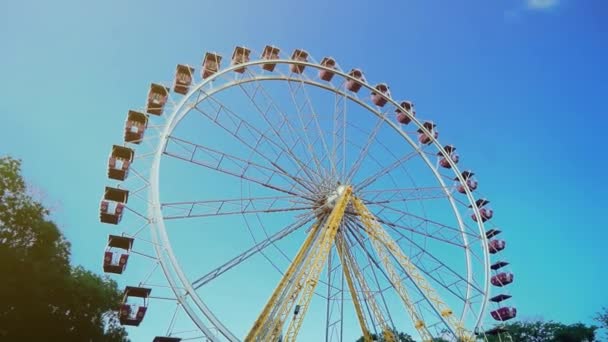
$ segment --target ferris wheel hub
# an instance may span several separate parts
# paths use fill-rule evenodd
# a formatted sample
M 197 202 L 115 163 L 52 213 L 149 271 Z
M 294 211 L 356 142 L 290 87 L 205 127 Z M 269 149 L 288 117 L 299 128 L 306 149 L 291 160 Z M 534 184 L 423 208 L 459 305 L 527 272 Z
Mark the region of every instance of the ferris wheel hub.
M 333 185 L 329 190 L 325 189 L 319 193 L 317 199 L 315 203 L 314 210 L 317 211 L 317 216 L 322 217 L 328 214 L 333 210 L 337 203 L 339 199 L 344 192 L 348 186 L 337 182 L 337 184 Z
M 325 201 L 325 205 L 328 209 L 332 209 L 336 206 L 337 201 L 344 192 L 347 186 L 343 185 L 338 185 L 338 186 L 334 191 L 330 192 Z

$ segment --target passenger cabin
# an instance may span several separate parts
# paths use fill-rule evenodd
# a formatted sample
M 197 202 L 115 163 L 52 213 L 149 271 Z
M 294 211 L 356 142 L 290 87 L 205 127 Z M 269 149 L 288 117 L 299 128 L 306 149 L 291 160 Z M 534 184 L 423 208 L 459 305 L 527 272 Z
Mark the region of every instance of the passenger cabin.
M 487 206 L 490 202 L 486 199 L 478 199 L 475 204 L 475 206 L 479 209 L 479 213 L 483 223 L 484 222 L 485 222 L 493 217 L 493 210 Z M 476 222 L 477 222 L 477 216 L 475 212 L 476 211 L 474 211 L 471 216 L 472 219 Z M 469 205 L 469 208 L 472 208 L 472 205 Z
M 128 112 L 127 119 L 125 125 L 124 141 L 128 143 L 140 144 L 143 139 L 145 131 L 147 127 L 148 121 L 148 116 L 140 112 L 131 110 Z
M 493 270 L 497 270 L 508 265 L 509 265 L 509 263 L 505 261 L 498 261 L 490 266 L 491 269 Z
M 495 320 L 500 321 L 506 321 L 516 317 L 517 312 L 516 308 L 510 307 L 503 307 L 491 312 L 491 315 Z
M 453 179 L 459 182 L 457 189 L 458 193 L 466 194 L 466 189 L 468 188 L 471 192 L 475 190 L 478 186 L 478 182 L 477 181 L 474 177 L 474 173 L 470 171 L 464 171 L 460 174 L 465 181 L 465 185 L 461 183 L 458 177 L 457 177 Z
M 113 235 L 109 235 L 108 240 L 108 244 L 104 255 L 103 268 L 106 273 L 122 274 L 126 268 L 129 256 L 133 243 L 133 238 Z
M 236 46 L 232 56 L 231 63 L 234 67 L 234 65 L 238 65 L 249 62 L 250 60 L 250 56 L 251 50 L 247 48 L 238 46 Z M 244 73 L 246 69 L 246 67 L 242 67 L 234 70 L 235 72 L 240 73 Z
M 152 289 L 147 288 L 127 286 L 124 291 L 123 298 L 119 311 L 119 320 L 122 325 L 139 326 L 145 316 L 148 304 L 148 300 Z
M 426 133 L 420 127 L 417 131 L 419 134 L 418 139 L 421 144 L 427 145 L 431 143 L 433 139 L 439 138 L 438 137 L 438 133 L 436 129 L 436 124 L 433 124 L 435 123 L 428 121 L 423 122 L 423 127 L 430 132 L 430 135 Z
M 323 80 L 328 82 L 331 81 L 335 73 L 329 70 L 320 69 L 318 73 L 318 77 Z M 320 65 L 332 69 L 336 69 L 336 60 L 331 57 L 324 57 L 321 62 Z
M 407 113 L 411 113 L 411 117 L 415 117 L 415 113 L 414 104 L 410 101 L 403 101 L 399 104 L 401 105 L 395 111 L 397 119 L 398 122 L 405 125 L 409 124 L 411 122 L 411 118 L 407 114 Z
M 309 54 L 305 50 L 297 49 L 292 53 L 291 60 L 305 62 L 307 62 Z M 290 64 L 290 71 L 293 73 L 301 74 L 304 70 L 306 65 Z
M 203 79 L 205 79 L 218 72 L 221 64 L 222 56 L 215 53 L 211 53 L 207 52 L 204 57 L 202 65 L 202 70 L 201 75 Z
M 346 88 L 350 91 L 356 93 L 359 91 L 362 85 L 362 82 L 365 82 L 363 75 L 363 72 L 359 69 L 353 69 L 347 74 L 350 76 L 355 79 L 348 79 L 346 83 Z
M 130 166 L 133 161 L 134 154 L 134 150 L 130 148 L 117 145 L 113 145 L 111 153 L 109 158 L 108 165 L 108 176 L 109 178 L 121 181 L 125 180 L 128 176 Z
M 149 114 L 158 115 L 162 115 L 163 112 L 168 99 L 168 96 L 170 89 L 162 85 L 153 83 L 150 87 L 148 94 L 146 112 Z
M 385 83 L 380 83 L 375 86 L 375 91 L 372 91 L 371 96 L 372 102 L 377 106 L 382 107 L 388 102 L 387 97 L 390 98 L 390 93 L 389 86 Z
M 127 203 L 129 194 L 128 190 L 121 189 L 109 187 L 106 187 L 103 198 L 100 205 L 100 221 L 103 223 L 113 224 L 117 224 L 121 221 L 125 205 Z
M 511 298 L 513 296 L 505 294 L 500 294 L 498 295 L 493 297 L 489 299 L 491 301 L 497 303 L 499 303 L 503 301 Z
M 184 95 L 187 94 L 192 84 L 195 69 L 187 65 L 178 64 L 176 70 L 173 87 L 173 92 Z
M 263 51 L 261 58 L 264 60 L 275 60 L 279 59 L 279 57 L 280 49 L 276 47 L 270 45 L 266 45 Z M 276 63 L 266 63 L 262 64 L 262 69 L 266 70 L 267 71 L 273 72 L 276 66 Z
M 505 286 L 513 282 L 514 276 L 512 273 L 506 272 L 502 272 L 500 273 L 495 275 L 491 277 L 491 281 L 492 285 L 499 287 Z
M 488 245 L 489 252 L 492 254 L 495 254 L 503 250 L 506 246 L 506 242 L 503 240 L 491 240 Z
M 449 160 L 450 158 L 455 165 L 459 162 L 459 155 L 455 152 L 456 148 L 452 145 L 447 145 L 443 147 L 443 151 L 439 151 L 437 154 L 439 157 L 439 165 L 444 168 L 450 169 L 451 167 L 451 163 L 450 165 Z
M 158 336 L 154 338 L 152 342 L 181 342 L 182 340 L 181 338 L 173 337 L 164 337 Z

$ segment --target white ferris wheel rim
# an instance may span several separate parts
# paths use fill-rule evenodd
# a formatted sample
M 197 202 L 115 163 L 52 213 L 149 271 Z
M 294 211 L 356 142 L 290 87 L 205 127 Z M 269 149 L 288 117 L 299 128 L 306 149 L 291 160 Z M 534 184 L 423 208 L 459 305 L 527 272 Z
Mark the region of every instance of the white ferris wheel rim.
M 188 315 L 209 340 L 215 341 L 220 339 L 203 321 L 197 311 L 203 314 L 206 318 L 221 335 L 231 341 L 240 341 L 207 306 L 200 297 L 183 271 L 173 250 L 163 219 L 160 197 L 160 167 L 164 149 L 168 141 L 167 139 L 179 123 L 192 110 L 186 106 L 193 95 L 201 92 L 204 87 L 220 77 L 240 68 L 247 68 L 269 63 L 296 65 L 329 71 L 347 80 L 355 78 L 341 70 L 327 67 L 317 63 L 280 58 L 271 60 L 258 59 L 224 68 L 193 86 L 172 110 L 167 119 L 159 139 L 159 145 L 155 150 L 151 166 L 148 214 L 151 219 L 152 237 L 160 266 L 179 302 Z M 473 278 L 468 238 L 464 230 L 465 226 L 452 194 L 448 192 L 445 182 L 433 164 L 423 152 L 416 148 L 416 143 L 394 122 L 383 117 L 383 120 L 414 148 L 429 168 L 444 190 L 458 222 L 465 245 L 467 276 L 467 300 L 470 296 L 470 283 Z M 205 91 L 206 95 L 199 103 L 215 94 L 243 83 L 269 80 L 288 81 L 296 81 L 333 92 L 351 100 L 381 119 L 383 114 L 358 97 L 352 96 L 332 86 L 300 77 L 276 76 L 261 76 L 257 74 L 252 79 L 236 80 L 220 87 Z M 479 328 L 486 312 L 487 301 L 490 295 L 490 259 L 488 250 L 484 247 L 483 252 L 484 272 L 483 297 L 474 328 Z M 477 225 L 482 243 L 487 243 L 483 221 L 477 207 L 473 204 L 473 212 L 477 219 Z M 457 165 L 450 158 L 446 158 L 456 176 L 461 183 L 466 183 Z M 431 135 L 419 119 L 411 115 L 411 122 L 425 133 Z M 468 187 L 464 187 L 467 199 L 472 205 L 476 200 Z M 367 90 L 374 91 L 374 87 L 365 80 L 356 80 Z M 393 106 L 400 108 L 400 104 L 390 97 L 380 94 Z M 441 151 L 443 147 L 436 138 L 430 142 Z M 183 289 L 196 305 L 194 309 L 186 299 Z M 461 319 L 467 314 L 468 306 L 464 304 Z

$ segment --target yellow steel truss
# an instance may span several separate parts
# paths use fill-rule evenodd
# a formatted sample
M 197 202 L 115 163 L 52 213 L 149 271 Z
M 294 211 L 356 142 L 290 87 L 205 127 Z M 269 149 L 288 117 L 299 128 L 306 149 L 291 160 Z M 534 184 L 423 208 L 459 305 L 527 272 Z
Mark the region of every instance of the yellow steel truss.
M 418 312 L 402 282 L 399 275 L 390 260 L 390 256 L 382 242 L 378 237 L 377 231 L 381 229 L 374 221 L 372 216 L 362 202 L 355 198 L 353 201 L 353 205 L 357 213 L 359 214 L 364 227 L 372 243 L 373 248 L 383 265 L 391 282 L 406 308 L 415 327 L 421 336 L 424 342 L 431 341 L 433 338 L 421 316 Z
M 295 341 L 300 328 L 318 282 L 319 277 L 330 250 L 334 243 L 340 224 L 342 221 L 347 205 L 351 199 L 352 187 L 348 186 L 344 190 L 329 216 L 327 220 L 326 227 L 323 238 L 320 242 L 318 253 L 312 256 L 314 259 L 309 269 L 304 271 L 307 275 L 302 294 L 299 301 L 300 309 L 300 313 L 294 317 L 289 324 L 285 338 L 285 342 Z
M 268 319 L 281 294 L 285 292 L 289 285 L 292 285 L 290 280 L 298 270 L 309 251 L 313 242 L 317 236 L 320 229 L 319 223 L 316 223 L 312 228 L 307 237 L 307 238 L 287 270 L 259 316 L 249 333 L 245 338 L 246 342 L 259 340 L 259 335 L 265 323 L 268 323 Z
M 345 241 L 344 236 L 338 236 L 336 239 L 336 244 L 338 248 L 338 252 L 342 255 L 341 259 L 343 267 L 347 265 L 357 280 L 365 297 L 365 299 L 369 305 L 372 313 L 382 330 L 385 342 L 395 342 L 396 339 L 376 301 L 374 296 L 367 284 L 364 277 L 355 261 L 353 256 Z M 356 296 L 353 294 L 353 301 L 355 305 L 361 305 L 356 302 Z M 356 293 L 356 289 L 350 288 L 351 294 Z M 366 328 L 366 330 L 369 335 L 369 331 Z
M 352 193 L 352 186 L 344 189 L 331 212 L 325 221 L 325 225 L 316 224 L 311 231 L 305 242 L 282 278 L 245 340 L 249 342 L 254 341 L 276 341 L 280 336 L 282 327 L 293 305 L 299 297 L 297 306 L 299 313 L 295 314 L 288 327 L 285 341 L 295 341 L 305 315 L 313 295 L 324 264 L 335 239 L 336 235 Z
M 382 227 L 361 200 L 352 195 L 352 186 L 344 188 L 333 208 L 324 221 L 317 222 L 312 228 L 305 241 L 274 291 L 245 339 L 246 342 L 275 341 L 281 339 L 283 327 L 291 310 L 297 302 L 296 309 L 287 329 L 284 340 L 288 342 L 295 341 L 312 298 L 324 265 L 332 247 L 335 243 L 340 258 L 345 278 L 352 296 L 354 307 L 366 342 L 372 340 L 357 288 L 358 283 L 364 298 L 370 306 L 371 313 L 382 329 L 385 341 L 392 342 L 396 339 L 374 297 L 345 240 L 345 231 L 338 235 L 349 202 L 359 217 L 375 251 L 387 272 L 389 279 L 403 302 L 415 326 L 424 341 L 432 341 L 433 338 L 412 301 L 391 261 L 392 255 L 449 326 L 463 342 L 475 341 L 471 335 L 434 290 L 418 269 L 402 251 L 398 245 Z
M 472 334 L 465 329 L 463 323 L 454 316 L 453 312 L 441 298 L 418 269 L 402 251 L 398 245 L 386 231 L 381 227 L 379 223 L 359 198 L 354 197 L 352 202 L 364 225 L 367 233 L 370 237 L 375 249 L 382 261 L 389 274 L 391 281 L 396 288 L 404 302 L 414 322 L 424 341 L 432 341 L 432 336 L 416 311 L 390 261 L 390 256 L 385 252 L 388 250 L 407 273 L 412 280 L 428 299 L 441 315 L 446 323 L 453 329 L 459 339 L 464 342 L 474 341 Z
M 373 340 L 368 327 L 365 316 L 362 309 L 361 303 L 359 299 L 358 292 L 351 276 L 350 263 L 346 256 L 342 242 L 343 240 L 338 236 L 336 240 L 336 245 L 337 249 L 340 259 L 344 275 L 348 285 L 349 289 L 353 302 L 358 320 L 363 334 L 364 342 L 372 342 Z

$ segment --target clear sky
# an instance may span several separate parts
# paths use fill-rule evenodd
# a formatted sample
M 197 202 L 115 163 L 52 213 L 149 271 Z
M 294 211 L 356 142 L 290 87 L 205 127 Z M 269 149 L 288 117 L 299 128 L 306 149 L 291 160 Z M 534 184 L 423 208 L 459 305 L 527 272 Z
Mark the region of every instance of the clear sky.
M 54 215 L 72 244 L 73 262 L 100 273 L 101 254 L 108 230 L 97 221 L 98 198 L 105 183 L 105 159 L 123 126 L 126 110 L 141 105 L 150 81 L 170 79 L 176 63 L 198 63 L 205 51 L 223 51 L 226 56 L 237 45 L 252 46 L 258 51 L 267 43 L 291 49 L 302 46 L 316 56 L 333 55 L 346 66 L 362 66 L 372 78 L 407 87 L 416 104 L 437 118 L 483 181 L 484 194 L 491 197 L 507 240 L 516 282 L 511 290 L 522 318 L 539 317 L 567 322 L 590 321 L 595 311 L 608 304 L 606 288 L 606 244 L 608 232 L 603 214 L 608 207 L 606 183 L 602 176 L 607 165 L 603 150 L 607 120 L 605 114 L 608 97 L 608 25 L 605 20 L 608 3 L 599 0 L 423 1 L 335 1 L 311 0 L 304 2 L 278 1 L 106 1 L 102 2 L 5 0 L 0 11 L 0 152 L 23 159 L 26 179 L 46 193 L 47 200 L 56 210 Z

